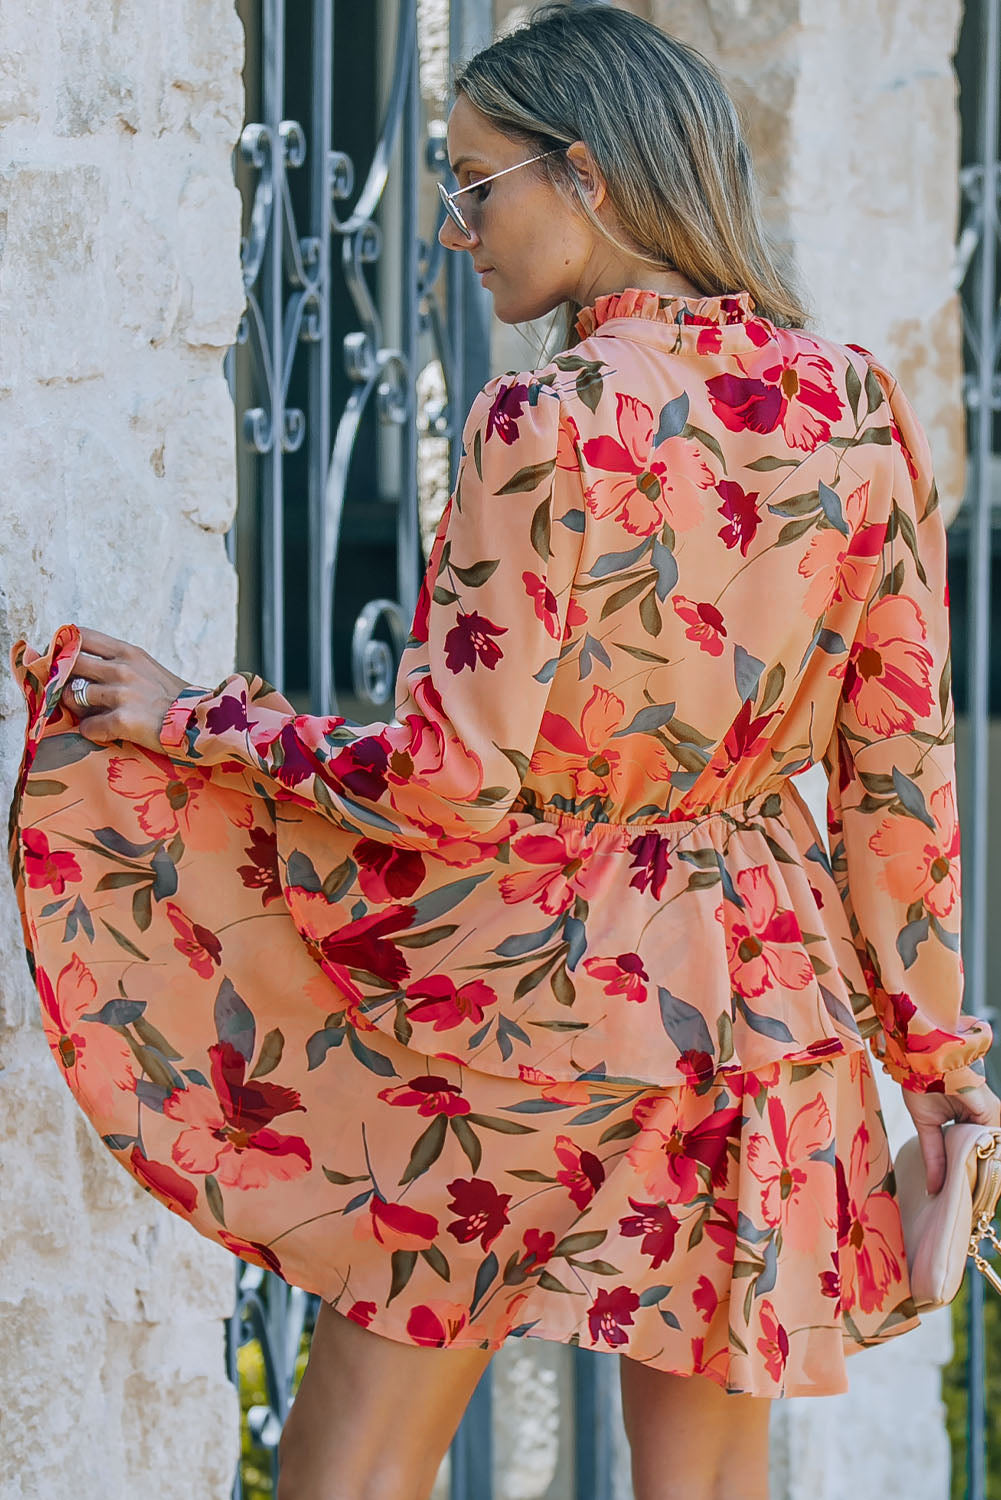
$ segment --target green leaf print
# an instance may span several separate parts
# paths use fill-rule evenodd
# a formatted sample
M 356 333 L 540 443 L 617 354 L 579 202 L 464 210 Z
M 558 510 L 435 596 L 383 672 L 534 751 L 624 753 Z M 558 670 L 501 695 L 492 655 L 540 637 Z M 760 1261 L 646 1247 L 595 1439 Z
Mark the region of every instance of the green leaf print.
M 535 464 L 526 466 L 518 470 L 495 494 L 501 496 L 515 493 L 530 492 L 537 488 L 555 469 L 556 461 L 554 458 Z
M 253 1014 L 236 991 L 230 979 L 226 976 L 221 983 L 214 1006 L 214 1019 L 218 1041 L 231 1043 L 249 1065 L 254 1053 L 256 1028 Z
M 661 410 L 658 428 L 652 444 L 656 447 L 668 440 L 681 434 L 687 422 L 690 408 L 690 401 L 687 391 L 683 393 L 665 405 Z
M 666 1032 L 681 1054 L 692 1050 L 712 1055 L 714 1051 L 711 1037 L 705 1018 L 697 1008 L 675 996 L 665 988 L 659 985 L 658 990 L 661 1019 Z
M 403 1291 L 411 1278 L 418 1259 L 417 1252 L 412 1250 L 395 1250 L 391 1256 L 391 1285 L 389 1294 L 387 1298 L 387 1304 Z
M 447 1116 L 439 1113 L 432 1121 L 425 1131 L 419 1136 L 412 1149 L 408 1164 L 399 1181 L 400 1187 L 413 1180 L 428 1170 L 441 1154 L 447 1134 Z

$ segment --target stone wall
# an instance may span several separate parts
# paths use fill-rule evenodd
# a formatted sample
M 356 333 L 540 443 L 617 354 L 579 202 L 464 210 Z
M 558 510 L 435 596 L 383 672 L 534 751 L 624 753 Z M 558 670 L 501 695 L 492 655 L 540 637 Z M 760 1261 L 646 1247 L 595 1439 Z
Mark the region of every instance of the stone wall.
M 0 651 L 22 634 L 40 648 L 59 624 L 72 619 L 141 644 L 189 680 L 216 680 L 232 667 L 235 583 L 222 540 L 234 508 L 233 419 L 221 367 L 241 310 L 238 197 L 232 183 L 229 152 L 242 124 L 242 37 L 230 0 L 35 0 L 0 7 L 0 475 Z M 0 1238 L 0 1408 L 4 1417 L 1 1500 L 127 1500 L 153 1490 L 165 1500 L 225 1500 L 236 1454 L 236 1402 L 224 1372 L 222 1320 L 232 1303 L 233 1261 L 146 1197 L 111 1160 L 73 1103 L 44 1044 L 8 881 L 0 881 L 0 1150 L 2 1157 L 3 1234 Z M 9 675 L 0 673 L 0 753 L 6 807 L 20 751 L 24 707 Z

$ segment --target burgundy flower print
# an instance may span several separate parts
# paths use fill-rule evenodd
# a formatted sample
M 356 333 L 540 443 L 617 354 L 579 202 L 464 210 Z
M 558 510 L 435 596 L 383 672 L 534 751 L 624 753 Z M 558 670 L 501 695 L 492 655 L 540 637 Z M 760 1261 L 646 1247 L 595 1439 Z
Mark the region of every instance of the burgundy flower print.
M 483 1019 L 484 1007 L 496 1003 L 497 994 L 481 981 L 475 980 L 458 986 L 446 975 L 432 975 L 410 987 L 407 992 L 408 1001 L 417 998 L 417 1003 L 409 1006 L 407 1014 L 410 1020 L 416 1022 L 432 1022 L 434 1032 L 449 1030 L 467 1021 L 479 1022 Z
M 352 855 L 358 867 L 359 883 L 366 898 L 373 901 L 382 902 L 405 900 L 421 887 L 427 874 L 425 862 L 420 852 L 400 848 L 374 839 L 361 839 L 352 848 Z
M 633 1313 L 639 1308 L 639 1296 L 624 1284 L 610 1291 L 603 1289 L 598 1292 L 588 1312 L 588 1321 L 591 1340 L 596 1344 L 603 1340 L 609 1347 L 617 1347 L 629 1341 L 624 1329 L 633 1324 Z
M 466 666 L 475 671 L 478 662 L 490 670 L 494 670 L 504 654 L 493 638 L 507 633 L 508 626 L 499 626 L 475 611 L 467 613 L 460 611 L 455 625 L 446 634 L 444 644 L 446 668 L 453 673 L 460 673 Z
M 620 1218 L 619 1223 L 621 1234 L 627 1238 L 641 1236 L 641 1251 L 651 1257 L 651 1269 L 657 1269 L 668 1261 L 672 1255 L 680 1222 L 666 1204 L 644 1203 L 629 1197 L 629 1204 L 635 1210 L 634 1215 Z
M 451 1197 L 448 1206 L 457 1217 L 446 1227 L 459 1243 L 467 1243 L 479 1238 L 483 1251 L 488 1250 L 508 1221 L 507 1207 L 512 1195 L 499 1193 L 493 1183 L 486 1179 L 475 1177 L 471 1179 L 456 1178 L 446 1186 Z
M 237 872 L 246 888 L 260 890 L 262 904 L 266 906 L 282 898 L 282 889 L 277 856 L 277 843 L 273 834 L 263 827 L 255 827 L 250 830 L 250 843 L 244 852 L 251 864 L 238 866 Z
M 460 1088 L 443 1077 L 429 1074 L 412 1078 L 407 1084 L 390 1087 L 379 1091 L 379 1098 L 397 1107 L 414 1107 L 421 1116 L 430 1117 L 442 1114 L 449 1117 L 464 1116 L 470 1112 L 469 1102 L 463 1095 Z
M 562 1168 L 556 1173 L 556 1180 L 566 1187 L 575 1206 L 580 1210 L 585 1209 L 605 1179 L 605 1171 L 601 1160 L 593 1153 L 576 1146 L 568 1136 L 561 1134 L 557 1136 L 554 1149 Z
M 669 857 L 669 841 L 652 831 L 638 836 L 629 844 L 629 851 L 633 856 L 631 867 L 638 871 L 630 880 L 630 885 L 641 891 L 649 890 L 654 899 L 660 898 L 669 872 L 673 863 Z
M 759 492 L 747 492 L 736 482 L 724 480 L 715 485 L 723 503 L 717 510 L 727 523 L 717 532 L 724 542 L 729 550 L 739 546 L 741 555 L 746 558 L 760 522 L 760 517 L 757 507 Z
M 518 440 L 518 421 L 529 395 L 528 385 L 520 383 L 514 383 L 508 386 L 501 386 L 496 393 L 488 413 L 486 422 L 485 441 L 488 442 L 495 433 L 505 444 L 510 445 Z

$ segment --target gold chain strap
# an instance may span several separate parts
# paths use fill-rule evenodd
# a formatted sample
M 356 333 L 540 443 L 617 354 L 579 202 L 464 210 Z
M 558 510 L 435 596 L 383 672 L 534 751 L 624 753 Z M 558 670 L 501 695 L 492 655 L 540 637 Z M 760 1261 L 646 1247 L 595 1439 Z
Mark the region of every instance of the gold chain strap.
M 1001 1252 L 1001 1242 L 992 1222 L 990 1213 L 985 1210 L 980 1214 L 975 1222 L 971 1235 L 968 1252 L 978 1270 L 996 1291 L 1001 1295 L 1001 1276 L 996 1268 L 981 1252 L 981 1244 L 986 1238 L 995 1251 Z M 1001 1136 L 995 1136 L 994 1142 L 985 1142 L 977 1147 L 977 1157 L 986 1160 L 996 1157 L 1001 1147 Z

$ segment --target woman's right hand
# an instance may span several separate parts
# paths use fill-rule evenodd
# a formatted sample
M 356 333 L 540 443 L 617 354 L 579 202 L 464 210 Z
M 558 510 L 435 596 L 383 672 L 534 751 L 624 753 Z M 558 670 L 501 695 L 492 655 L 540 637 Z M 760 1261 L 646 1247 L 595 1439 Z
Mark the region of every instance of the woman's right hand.
M 922 1093 L 904 1090 L 904 1100 L 916 1128 L 925 1165 L 928 1194 L 936 1194 L 944 1184 L 946 1172 L 946 1151 L 941 1127 L 950 1120 L 969 1122 L 995 1128 L 1001 1127 L 1001 1099 L 985 1084 L 960 1094 Z

